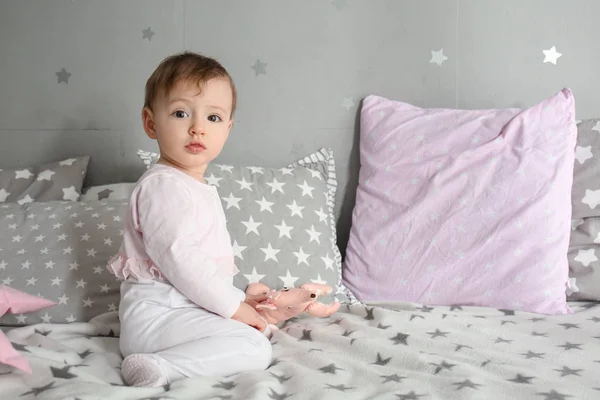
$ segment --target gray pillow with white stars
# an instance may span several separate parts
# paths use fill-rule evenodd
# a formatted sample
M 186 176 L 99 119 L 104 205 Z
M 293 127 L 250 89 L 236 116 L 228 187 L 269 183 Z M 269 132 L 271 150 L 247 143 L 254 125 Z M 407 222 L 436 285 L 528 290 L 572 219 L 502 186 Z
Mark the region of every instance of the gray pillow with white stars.
M 118 251 L 122 235 L 123 219 L 127 206 L 127 201 L 83 202 L 56 201 L 52 202 L 36 202 L 24 205 L 12 204 L 0 205 L 0 283 L 56 302 L 54 306 L 35 312 L 24 314 L 11 314 L 0 317 L 0 325 L 30 325 L 43 322 L 50 323 L 63 323 L 88 320 L 100 314 L 118 309 L 120 283 L 108 271 L 106 267 L 108 259 Z
M 578 131 L 577 144 L 575 150 L 575 159 L 572 195 L 572 229 L 568 254 L 570 270 L 567 290 L 568 300 L 600 300 L 600 174 L 600 120 L 596 119 L 582 120 L 578 125 Z
M 90 158 L 89 156 L 81 156 L 36 166 L 12 169 L 0 169 L 0 203 L 16 203 L 21 205 L 33 202 L 54 201 L 60 200 L 73 201 L 79 200 L 80 195 Z

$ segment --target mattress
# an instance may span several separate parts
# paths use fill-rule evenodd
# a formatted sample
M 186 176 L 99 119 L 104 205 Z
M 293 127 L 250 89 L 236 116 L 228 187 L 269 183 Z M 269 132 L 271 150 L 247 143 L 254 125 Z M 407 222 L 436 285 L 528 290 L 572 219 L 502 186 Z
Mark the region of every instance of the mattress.
M 563 316 L 547 316 L 480 307 L 432 307 L 403 302 L 345 305 L 333 316 L 321 319 L 305 316 L 288 321 L 272 338 L 274 357 L 268 370 L 227 377 L 200 377 L 187 379 L 156 388 L 136 388 L 124 386 L 120 373 L 121 358 L 118 345 L 119 323 L 115 312 L 104 314 L 86 323 L 58 324 L 42 324 L 5 330 L 10 340 L 28 359 L 34 371 L 31 375 L 6 368 L 0 370 L 0 399 L 46 400 L 71 399 L 327 399 L 398 399 L 407 400 L 430 399 L 530 399 L 553 400 L 600 399 L 600 380 L 595 368 L 600 368 L 600 305 L 596 303 L 570 303 L 575 313 Z

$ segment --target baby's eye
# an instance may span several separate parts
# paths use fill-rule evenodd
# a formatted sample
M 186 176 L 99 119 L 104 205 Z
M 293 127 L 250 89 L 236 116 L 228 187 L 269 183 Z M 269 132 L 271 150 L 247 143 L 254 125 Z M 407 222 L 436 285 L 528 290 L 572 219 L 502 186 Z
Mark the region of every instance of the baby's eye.
M 292 309 L 292 306 L 286 306 L 286 309 Z
M 218 122 L 222 120 L 218 115 L 210 115 L 208 118 L 209 121 L 212 122 Z
M 177 118 L 184 118 L 188 117 L 188 115 L 185 111 L 177 110 L 179 111 L 175 111 L 172 115 L 176 117 Z
M 283 286 L 282 291 L 286 292 L 290 290 L 289 289 L 288 287 L 284 287 Z

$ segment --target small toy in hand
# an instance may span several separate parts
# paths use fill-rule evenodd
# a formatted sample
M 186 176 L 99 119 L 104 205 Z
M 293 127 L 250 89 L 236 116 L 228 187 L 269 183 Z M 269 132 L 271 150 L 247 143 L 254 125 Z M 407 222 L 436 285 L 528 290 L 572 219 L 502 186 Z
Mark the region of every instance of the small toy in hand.
M 279 329 L 275 324 L 282 322 L 305 312 L 311 316 L 320 317 L 327 317 L 333 314 L 339 309 L 340 305 L 337 301 L 330 306 L 316 301 L 319 296 L 331 293 L 332 287 L 328 285 L 313 283 L 306 283 L 297 288 L 285 288 L 281 290 L 276 290 L 270 289 L 267 285 L 260 283 L 251 283 L 246 290 L 247 294 L 252 295 L 267 294 L 267 299 L 257 304 L 255 307 L 260 316 L 269 324 L 265 333 L 268 336 Z

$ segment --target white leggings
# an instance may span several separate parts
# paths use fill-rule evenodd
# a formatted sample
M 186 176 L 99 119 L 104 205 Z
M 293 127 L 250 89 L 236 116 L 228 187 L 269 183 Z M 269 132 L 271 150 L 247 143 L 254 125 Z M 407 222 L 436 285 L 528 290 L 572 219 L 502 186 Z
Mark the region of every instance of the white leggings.
M 266 369 L 271 361 L 272 349 L 270 342 L 262 333 L 247 325 L 232 319 L 226 319 L 197 306 L 170 284 L 154 281 L 141 283 L 127 280 L 122 283 L 119 315 L 121 324 L 120 349 L 124 357 L 136 353 L 153 354 L 153 358 L 159 362 L 171 382 L 187 377 L 202 376 L 227 376 L 246 371 Z

